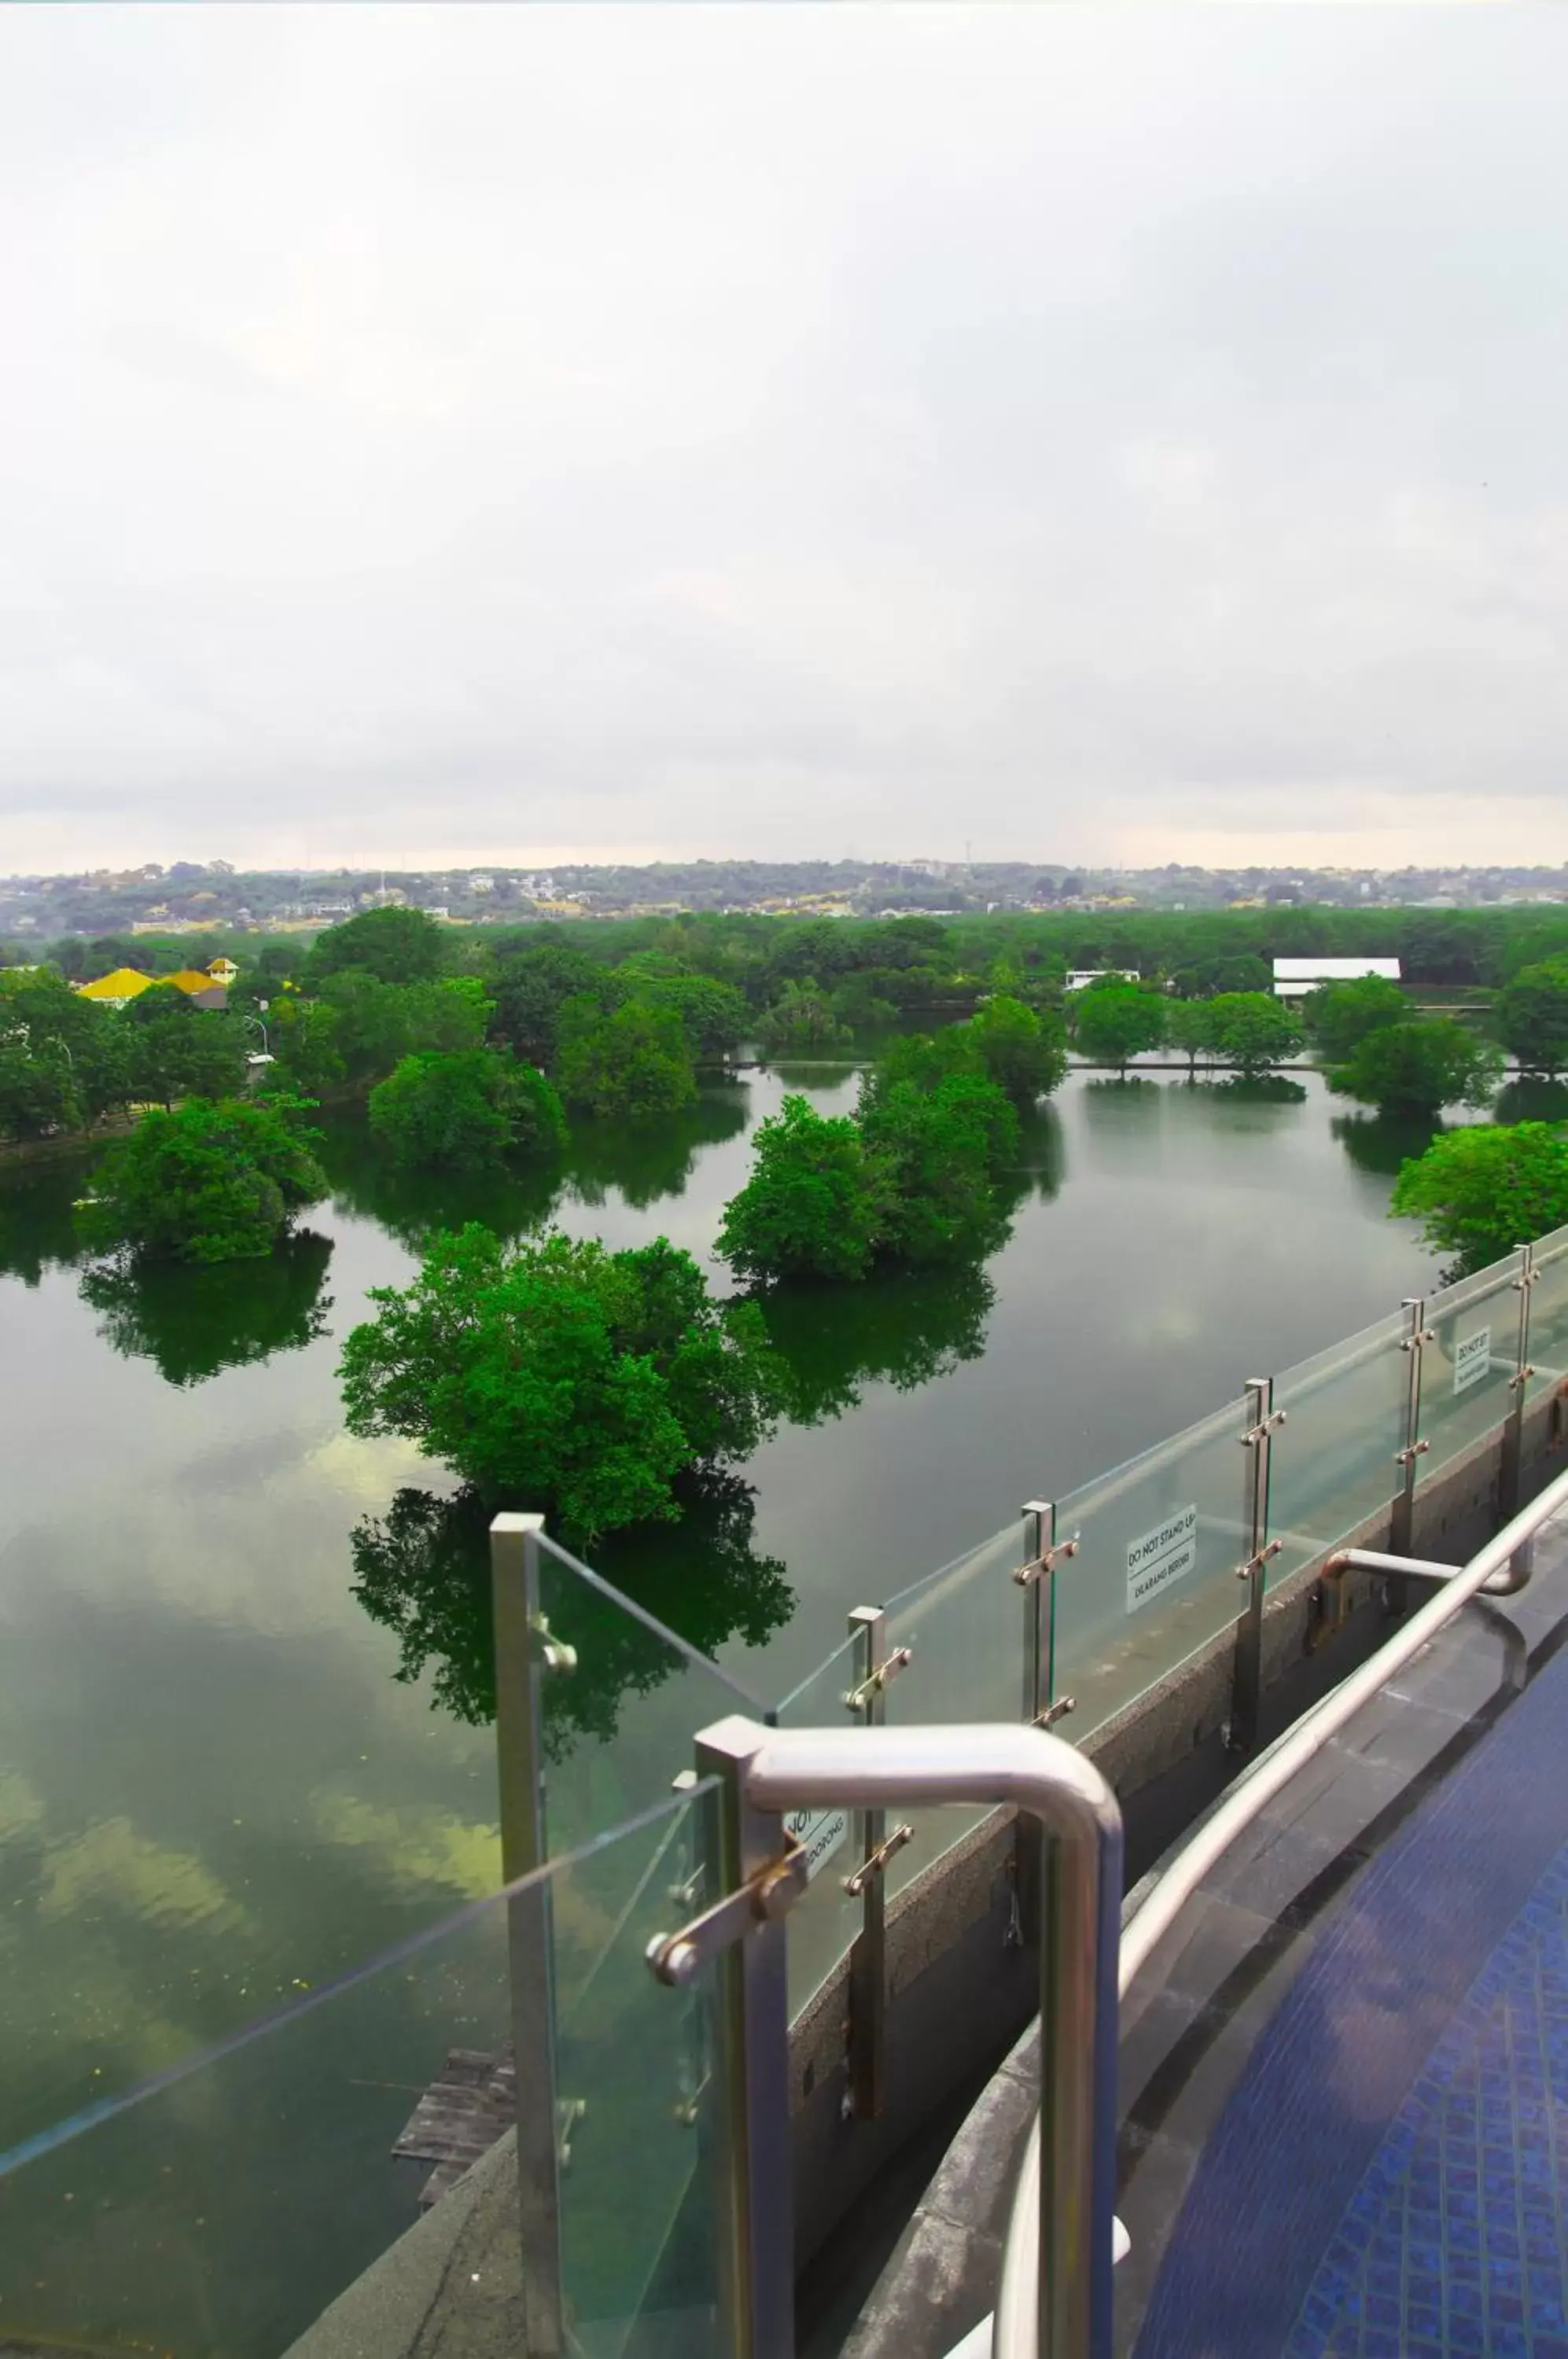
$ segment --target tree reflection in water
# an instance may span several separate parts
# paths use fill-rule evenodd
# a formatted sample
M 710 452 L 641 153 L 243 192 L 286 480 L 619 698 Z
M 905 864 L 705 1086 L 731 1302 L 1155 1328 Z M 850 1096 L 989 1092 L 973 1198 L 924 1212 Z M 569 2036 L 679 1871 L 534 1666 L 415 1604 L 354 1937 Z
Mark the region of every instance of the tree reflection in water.
M 1508 1083 L 1499 1093 L 1490 1119 L 1505 1126 L 1526 1121 L 1557 1124 L 1568 1122 L 1568 1082 L 1534 1076 L 1521 1076 Z
M 256 1364 L 279 1352 L 302 1349 L 323 1334 L 332 1299 L 321 1292 L 333 1246 L 330 1240 L 308 1229 L 289 1233 L 265 1256 L 209 1266 L 145 1263 L 127 1257 L 96 1265 L 82 1276 L 80 1291 L 102 1318 L 99 1335 L 123 1356 L 150 1358 L 171 1386 L 196 1386 L 229 1367 Z
M 965 1263 L 920 1270 L 878 1274 L 853 1286 L 780 1288 L 759 1298 L 770 1338 L 789 1372 L 787 1413 L 795 1423 L 811 1425 L 858 1408 L 866 1384 L 884 1382 L 909 1392 L 983 1356 L 996 1289 L 979 1264 Z
M 562 1169 L 567 1187 L 579 1202 L 591 1206 L 602 1204 L 612 1187 L 632 1206 L 641 1209 L 660 1199 L 681 1194 L 691 1177 L 700 1150 L 738 1136 L 745 1128 L 748 1108 L 744 1089 L 734 1085 L 704 1087 L 695 1104 L 653 1121 L 639 1123 L 573 1119 Z
M 17 1276 L 27 1288 L 36 1288 L 49 1269 L 71 1266 L 84 1257 L 84 1248 L 76 1232 L 74 1200 L 86 1185 L 87 1162 L 54 1165 L 0 1176 L 0 1277 Z
M 1426 1115 L 1388 1112 L 1368 1115 L 1349 1115 L 1331 1117 L 1331 1130 L 1357 1169 L 1385 1176 L 1397 1176 L 1404 1161 L 1421 1156 L 1435 1138 L 1443 1135 L 1447 1125 Z
M 355 1594 L 372 1618 L 396 1634 L 401 1649 L 397 1679 L 410 1683 L 430 1668 L 436 1701 L 461 1721 L 478 1725 L 493 1719 L 495 1706 L 488 1532 L 495 1504 L 469 1486 L 444 1499 L 411 1486 L 398 1491 L 384 1516 L 363 1518 L 351 1535 Z M 752 1546 L 756 1494 L 734 1474 L 708 1472 L 683 1481 L 681 1523 L 615 1535 L 594 1551 L 594 1570 L 700 1651 L 711 1655 L 733 1637 L 758 1647 L 789 1619 L 796 1601 L 779 1560 L 757 1555 Z M 580 1736 L 611 1739 L 624 1697 L 653 1690 L 680 1668 L 682 1658 L 655 1634 L 580 1580 L 552 1580 L 550 1607 L 550 1634 L 577 1650 L 574 1674 L 544 1685 L 547 1752 L 563 1758 Z

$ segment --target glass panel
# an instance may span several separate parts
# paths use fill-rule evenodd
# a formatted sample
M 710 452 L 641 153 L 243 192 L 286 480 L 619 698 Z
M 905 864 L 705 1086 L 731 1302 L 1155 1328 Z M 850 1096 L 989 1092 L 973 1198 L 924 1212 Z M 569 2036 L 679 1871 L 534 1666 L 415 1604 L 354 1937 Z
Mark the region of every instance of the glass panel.
M 1111 1717 L 1239 1618 L 1246 1594 L 1236 1573 L 1250 1554 L 1249 1455 L 1240 1444 L 1247 1416 L 1238 1403 L 1056 1503 L 1057 1545 L 1077 1534 L 1078 1552 L 1060 1565 L 1056 1576 L 1056 1693 L 1073 1697 L 1075 1709 L 1060 1724 L 1060 1732 L 1080 1745 Z
M 713 1857 L 714 1786 L 699 1788 L 676 1816 L 582 1859 L 552 1865 L 549 1888 L 558 2000 L 557 2112 L 568 2157 L 560 2179 L 562 2285 L 573 2348 L 592 2359 L 650 2359 L 671 2353 L 717 2359 L 715 2246 L 716 2082 L 712 2076 L 712 2019 L 716 1964 L 678 1991 L 657 1981 L 647 1964 L 648 1945 L 708 1905 L 704 1863 Z
M 1534 1371 L 1527 1390 L 1530 1403 L 1554 1392 L 1568 1377 L 1568 1231 L 1559 1230 L 1537 1245 L 1533 1259 L 1537 1274 L 1530 1294 L 1528 1359 Z
M 1485 1438 L 1496 1435 L 1513 1406 L 1519 1316 L 1519 1260 L 1513 1256 L 1428 1299 L 1425 1321 L 1432 1340 L 1422 1346 L 1419 1432 L 1431 1447 L 1417 1462 L 1418 1486 L 1430 1482 Z
M 794 1813 L 786 1823 L 807 1844 L 811 1875 L 807 1889 L 789 1912 L 789 1991 L 791 2017 L 798 2016 L 842 1959 L 860 1930 L 864 1907 L 845 1894 L 843 1881 L 859 1864 L 863 1849 L 854 1811 L 829 1810 Z M 860 1641 L 852 1637 L 779 1705 L 777 1723 L 785 1728 L 851 1724 L 853 1718 L 844 1701 L 859 1676 Z
M 1027 1595 L 1012 1577 L 1023 1560 L 1023 1523 L 1021 1516 L 980 1545 L 893 1599 L 887 1608 L 888 1647 L 909 1647 L 911 1661 L 887 1690 L 886 1719 L 891 1725 L 1022 1720 Z M 889 1901 L 990 1812 L 984 1809 L 950 1809 L 911 1819 L 915 1836 L 889 1863 L 885 1887 Z
M 695 1734 L 711 1723 L 736 1712 L 762 1720 L 766 1710 L 757 1699 L 563 1550 L 545 1539 L 540 1549 L 539 1606 L 553 1643 L 571 1649 L 572 1661 L 541 1672 L 546 1762 L 546 1832 L 550 1854 L 555 1857 L 641 1813 L 671 1790 L 674 1778 L 693 1767 Z
M 303 2337 L 299 2359 L 329 2359 L 329 2352 L 403 2347 L 420 2328 L 445 2349 L 498 2347 L 518 2296 L 517 2190 L 507 2150 L 517 2093 L 505 2064 L 513 2032 L 509 1953 L 530 1907 L 552 1935 L 558 1986 L 568 1993 L 556 2087 L 588 2099 L 564 2180 L 562 2230 L 572 2296 L 584 2321 L 615 2320 L 609 2338 L 584 2332 L 584 2349 L 631 2354 L 630 2317 L 677 2304 L 693 2324 L 680 2348 L 710 2352 L 713 2284 L 705 2228 L 696 2231 L 701 2152 L 694 2115 L 697 1988 L 678 1993 L 657 1984 L 640 1956 L 643 1942 L 680 1922 L 662 1869 L 673 1848 L 688 1858 L 713 1797 L 709 1785 L 503 1896 L 468 1907 L 341 1981 L 127 2094 L 0 2155 L 0 2350 L 175 2354 L 175 2359 L 275 2359 Z M 458 2234 L 466 2246 L 462 2268 L 444 2266 Z
M 1286 1371 L 1275 1383 L 1274 1404 L 1286 1412 L 1285 1424 L 1275 1432 L 1271 1453 L 1269 1533 L 1285 1543 L 1269 1566 L 1270 1586 L 1338 1543 L 1390 1504 L 1403 1479 L 1397 1458 L 1404 1444 L 1410 1358 L 1401 1347 L 1410 1332 L 1409 1314 L 1399 1312 Z

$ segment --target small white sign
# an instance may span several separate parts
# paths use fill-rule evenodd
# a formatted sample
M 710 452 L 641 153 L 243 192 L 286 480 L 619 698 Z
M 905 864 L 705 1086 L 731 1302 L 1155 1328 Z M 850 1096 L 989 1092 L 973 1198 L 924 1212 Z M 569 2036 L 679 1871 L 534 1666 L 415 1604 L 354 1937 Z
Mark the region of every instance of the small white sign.
M 1194 1503 L 1175 1510 L 1158 1528 L 1129 1545 L 1127 1551 L 1127 1613 L 1133 1613 L 1166 1585 L 1189 1573 L 1196 1560 L 1197 1508 Z
M 1454 1364 L 1454 1393 L 1458 1395 L 1484 1378 L 1489 1368 L 1491 1354 L 1491 1334 L 1489 1325 L 1456 1343 Z
M 785 1821 L 786 1832 L 805 1847 L 808 1884 L 843 1845 L 849 1832 L 849 1813 L 843 1809 L 818 1812 L 800 1810 L 788 1814 Z

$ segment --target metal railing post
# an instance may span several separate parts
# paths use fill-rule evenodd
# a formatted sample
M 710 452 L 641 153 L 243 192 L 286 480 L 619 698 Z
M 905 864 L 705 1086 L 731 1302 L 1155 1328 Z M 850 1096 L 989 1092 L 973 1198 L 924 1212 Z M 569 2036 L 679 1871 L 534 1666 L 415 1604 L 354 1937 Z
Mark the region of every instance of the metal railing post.
M 566 2349 L 563 2315 L 550 1894 L 548 1878 L 508 1902 L 508 1942 L 517 2110 L 517 2149 L 524 2328 L 529 2359 L 561 2359 Z M 539 1539 L 544 1518 L 537 1514 L 507 1513 L 495 1516 L 490 1529 L 503 1877 L 509 1884 L 544 1864 L 547 1859 L 539 1653 Z
M 727 2359 L 793 2359 L 793 2223 L 786 1927 L 758 1908 L 742 1938 L 732 1940 L 714 1959 L 717 1991 L 713 2049 L 720 2347 Z M 696 1746 L 698 1775 L 718 1777 L 716 1876 L 711 1889 L 727 1897 L 757 1883 L 784 1857 L 786 1842 L 781 1811 L 758 1806 L 749 1792 L 747 1772 L 757 1751 L 776 1733 L 734 1717 L 700 1733 Z
M 1074 1699 L 1056 1696 L 1056 1571 L 1058 1563 L 1077 1554 L 1077 1537 L 1058 1544 L 1055 1502 L 1033 1499 L 1021 1509 L 1024 1560 L 1013 1576 L 1024 1592 L 1024 1632 L 1021 1717 L 1027 1725 L 1048 1727 L 1074 1709 Z M 1027 1947 L 1039 1948 L 1046 1874 L 1042 1836 L 1038 1824 L 1020 1817 L 1018 1822 L 1014 1859 L 1019 1936 Z
M 1266 1566 L 1279 1546 L 1269 1538 L 1271 1440 L 1285 1413 L 1273 1408 L 1273 1378 L 1247 1379 L 1248 1425 L 1241 1442 L 1249 1453 L 1247 1507 L 1249 1551 L 1247 1561 L 1237 1568 L 1237 1577 L 1247 1583 L 1246 1604 L 1236 1625 L 1232 1704 L 1226 1740 L 1229 1749 L 1246 1755 L 1256 1750 L 1259 1735 L 1262 1681 L 1261 1654 Z
M 884 1879 L 881 1854 L 886 1837 L 886 1811 L 871 1804 L 856 1812 L 858 1870 L 845 1884 L 858 1886 L 863 1922 L 849 1952 L 847 2061 L 849 2108 L 855 2118 L 872 2119 L 881 2113 L 885 2100 L 887 1996 Z M 857 1607 L 848 1614 L 849 1632 L 858 1639 L 851 1708 L 867 1729 L 885 1723 L 885 1685 L 879 1675 L 887 1656 L 887 1615 L 881 1608 Z
M 1402 1305 L 1410 1317 L 1410 1332 L 1400 1347 L 1408 1354 L 1408 1367 L 1403 1444 L 1394 1462 L 1401 1468 L 1401 1483 L 1391 1507 L 1389 1553 L 1405 1555 L 1412 1554 L 1414 1502 L 1418 1461 L 1430 1446 L 1420 1435 L 1423 1346 L 1432 1339 L 1425 1322 L 1425 1299 L 1407 1297 Z M 1393 1576 L 1387 1586 L 1389 1610 L 1402 1613 L 1408 1601 L 1404 1582 Z
M 1516 1369 L 1509 1382 L 1512 1397 L 1504 1427 L 1499 1463 L 1498 1510 L 1500 1520 L 1507 1523 L 1518 1513 L 1521 1485 L 1523 1434 L 1530 1378 L 1534 1373 L 1529 1360 L 1531 1294 L 1537 1279 L 1532 1244 L 1519 1246 L 1519 1270 L 1513 1282 L 1519 1297 L 1516 1347 Z M 1518 1569 L 1528 1571 L 1533 1543 L 1526 1542 Z

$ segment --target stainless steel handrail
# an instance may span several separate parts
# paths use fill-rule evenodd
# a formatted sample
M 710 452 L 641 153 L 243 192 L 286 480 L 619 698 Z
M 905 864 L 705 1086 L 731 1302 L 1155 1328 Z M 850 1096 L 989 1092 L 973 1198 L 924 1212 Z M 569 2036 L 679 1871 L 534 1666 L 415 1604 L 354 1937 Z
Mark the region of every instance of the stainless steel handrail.
M 1037 1820 L 1044 1834 L 1051 1882 L 1040 1961 L 1042 2083 L 1040 2121 L 1047 2128 L 1043 2169 L 1036 2140 L 1037 2248 L 1048 2255 L 1048 2267 L 1034 2277 L 1038 2304 L 1029 2346 L 1043 2359 L 1110 2359 L 1116 2121 L 1116 1981 L 1123 1846 L 1119 1808 L 1103 1774 L 1077 1750 L 1043 1730 L 998 1723 L 898 1728 L 765 1730 L 730 1720 L 698 1740 L 703 1756 L 718 1748 L 739 1760 L 747 1806 L 771 1812 L 825 1806 L 890 1810 L 954 1803 L 1010 1804 Z
M 1223 1853 L 1348 1721 L 1475 1596 L 1485 1591 L 1552 1516 L 1568 1505 L 1567 1472 L 1548 1486 L 1460 1569 L 1380 1647 L 1245 1771 L 1169 1867 L 1153 1882 L 1138 1911 L 1121 1934 L 1117 1989 L 1121 1996 Z M 1040 2297 L 1040 2170 L 1037 2127 L 1031 2130 L 1022 2159 L 1007 2234 L 992 2342 L 993 2359 L 1044 2359 L 1034 2325 Z

